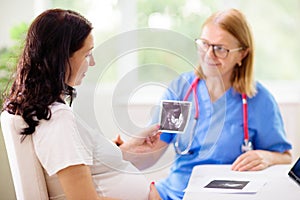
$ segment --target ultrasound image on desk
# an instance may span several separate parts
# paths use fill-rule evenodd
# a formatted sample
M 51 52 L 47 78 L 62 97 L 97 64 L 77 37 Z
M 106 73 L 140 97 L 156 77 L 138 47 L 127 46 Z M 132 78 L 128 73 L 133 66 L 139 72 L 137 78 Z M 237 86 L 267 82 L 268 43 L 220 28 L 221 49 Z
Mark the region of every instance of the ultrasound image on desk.
M 209 183 L 209 184 L 205 186 L 205 188 L 209 188 L 226 189 L 237 189 L 241 190 L 250 182 L 248 181 L 241 181 L 225 180 L 214 180 Z

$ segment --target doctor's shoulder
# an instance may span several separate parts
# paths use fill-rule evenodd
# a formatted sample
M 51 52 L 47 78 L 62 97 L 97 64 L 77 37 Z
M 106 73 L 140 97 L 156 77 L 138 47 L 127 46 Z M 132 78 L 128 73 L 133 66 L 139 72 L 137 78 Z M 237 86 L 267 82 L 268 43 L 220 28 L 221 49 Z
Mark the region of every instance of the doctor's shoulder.
M 170 85 L 172 85 L 176 84 L 178 86 L 190 85 L 192 83 L 196 76 L 194 72 L 192 71 L 188 72 L 185 72 L 179 75 L 174 79 L 172 80 Z
M 171 81 L 168 88 L 169 92 L 173 93 L 177 95 L 181 95 L 179 94 L 183 92 L 189 87 L 190 87 L 191 83 L 192 83 L 196 76 L 194 72 L 192 71 L 190 72 L 185 72 L 179 75 Z
M 266 107 L 272 106 L 277 103 L 274 96 L 273 95 L 270 91 L 265 85 L 258 81 L 255 82 L 256 91 L 257 91 L 255 95 L 249 99 L 249 104 L 252 100 L 253 103 L 268 106 Z

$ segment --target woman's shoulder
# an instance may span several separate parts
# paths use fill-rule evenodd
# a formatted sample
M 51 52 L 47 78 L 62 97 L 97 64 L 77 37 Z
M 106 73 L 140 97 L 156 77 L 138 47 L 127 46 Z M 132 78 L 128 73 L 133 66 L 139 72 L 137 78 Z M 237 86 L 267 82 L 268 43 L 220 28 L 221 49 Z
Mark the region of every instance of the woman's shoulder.
M 49 107 L 51 111 L 52 114 L 56 113 L 54 112 L 64 111 L 68 112 L 72 112 L 72 109 L 66 104 L 58 102 L 53 102 L 55 103 L 52 103 Z
M 49 108 L 51 112 L 51 116 L 50 121 L 62 121 L 70 120 L 74 121 L 75 117 L 72 109 L 66 104 L 58 102 L 53 102 L 49 107 Z M 43 120 L 42 119 L 41 124 L 43 123 L 49 120 Z

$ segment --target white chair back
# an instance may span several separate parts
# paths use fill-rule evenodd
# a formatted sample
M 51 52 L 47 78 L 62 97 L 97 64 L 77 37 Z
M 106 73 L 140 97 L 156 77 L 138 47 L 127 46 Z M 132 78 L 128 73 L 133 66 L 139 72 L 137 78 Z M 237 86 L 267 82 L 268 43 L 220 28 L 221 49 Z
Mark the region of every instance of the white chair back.
M 21 143 L 21 137 L 20 133 L 24 123 L 20 116 L 13 115 L 9 113 L 5 111 L 1 113 L 1 123 L 2 131 L 7 152 L 12 176 L 16 194 L 18 200 L 49 200 L 45 178 L 42 167 L 38 160 L 34 150 L 32 139 L 31 135 L 27 136 Z

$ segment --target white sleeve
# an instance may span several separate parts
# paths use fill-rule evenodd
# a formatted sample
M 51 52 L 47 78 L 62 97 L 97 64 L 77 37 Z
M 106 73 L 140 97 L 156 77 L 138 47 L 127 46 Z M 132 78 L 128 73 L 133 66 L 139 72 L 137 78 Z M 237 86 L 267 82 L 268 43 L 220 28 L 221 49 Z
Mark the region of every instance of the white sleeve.
M 55 174 L 59 171 L 69 166 L 81 164 L 90 165 L 93 163 L 92 156 L 92 151 L 88 149 L 82 140 L 78 131 L 73 113 L 70 109 L 64 108 L 63 109 L 59 109 L 52 112 L 51 120 L 43 120 L 37 128 L 33 136 L 34 147 L 37 155 L 42 165 L 47 172 L 49 176 Z

